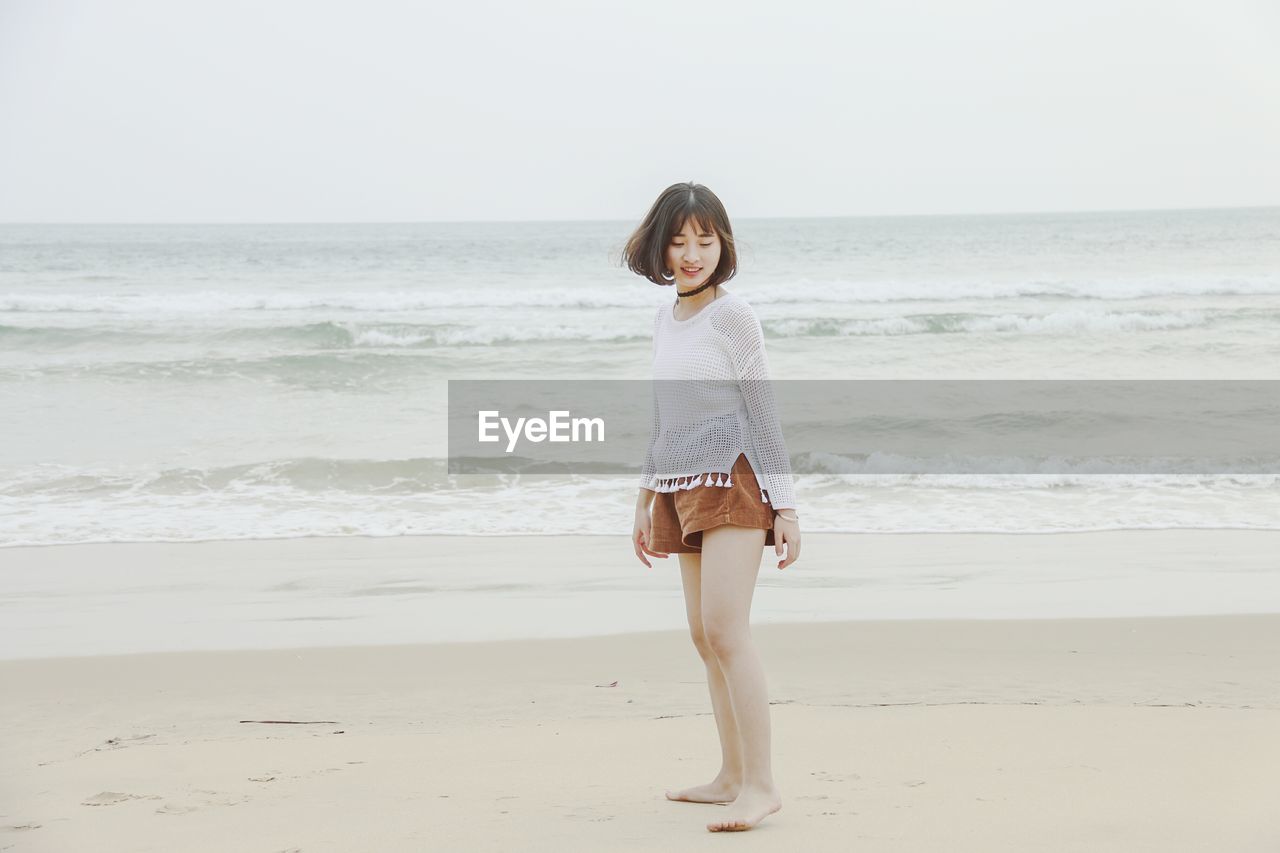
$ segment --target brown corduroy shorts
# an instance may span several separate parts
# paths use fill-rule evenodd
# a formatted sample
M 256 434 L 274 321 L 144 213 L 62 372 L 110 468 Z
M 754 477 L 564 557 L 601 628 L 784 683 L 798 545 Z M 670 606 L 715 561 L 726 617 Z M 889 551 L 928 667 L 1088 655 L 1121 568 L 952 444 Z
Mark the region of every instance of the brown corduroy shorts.
M 662 553 L 700 553 L 702 549 L 702 531 L 724 524 L 766 529 L 765 547 L 774 544 L 773 526 L 775 514 L 771 502 L 761 501 L 761 489 L 745 454 L 739 454 L 732 469 L 732 485 L 728 487 L 702 486 L 671 492 L 656 492 L 652 510 L 652 531 L 650 549 Z

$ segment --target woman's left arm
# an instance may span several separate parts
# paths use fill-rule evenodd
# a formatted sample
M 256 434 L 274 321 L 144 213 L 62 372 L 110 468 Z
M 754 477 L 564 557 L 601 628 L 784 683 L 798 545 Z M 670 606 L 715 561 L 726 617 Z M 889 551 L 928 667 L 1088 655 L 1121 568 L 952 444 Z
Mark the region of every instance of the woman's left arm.
M 778 563 L 777 569 L 784 569 L 799 558 L 801 538 L 793 493 L 793 480 L 789 457 L 783 437 L 776 403 L 769 378 L 762 325 L 748 303 L 730 307 L 712 320 L 723 320 L 723 331 L 740 389 L 746 405 L 752 440 L 763 472 L 769 497 L 775 511 L 773 531 L 776 556 L 781 557 L 785 545 L 787 557 Z
M 770 501 L 775 510 L 791 510 L 784 515 L 794 516 L 796 505 L 793 490 L 793 475 L 770 380 L 762 325 L 748 303 L 728 307 L 713 319 L 719 323 L 747 409 L 752 441 L 762 468 Z

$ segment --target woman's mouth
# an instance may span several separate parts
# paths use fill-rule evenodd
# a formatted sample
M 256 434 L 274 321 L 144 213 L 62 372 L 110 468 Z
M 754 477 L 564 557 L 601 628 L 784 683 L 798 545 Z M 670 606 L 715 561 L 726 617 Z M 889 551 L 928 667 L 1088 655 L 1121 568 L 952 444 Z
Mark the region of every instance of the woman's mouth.
M 685 267 L 681 269 L 686 275 L 691 276 L 697 275 L 701 270 L 701 268 L 689 268 Z

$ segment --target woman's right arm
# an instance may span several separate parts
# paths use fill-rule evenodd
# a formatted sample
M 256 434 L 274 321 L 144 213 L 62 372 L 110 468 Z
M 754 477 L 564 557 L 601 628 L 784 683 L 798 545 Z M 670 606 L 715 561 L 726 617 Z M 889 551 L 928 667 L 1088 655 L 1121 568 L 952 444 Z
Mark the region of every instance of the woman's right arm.
M 660 427 L 660 417 L 656 385 L 652 379 L 650 384 L 652 401 L 651 418 L 651 428 L 647 447 L 642 467 L 640 482 L 640 491 L 637 501 L 637 507 L 648 507 L 657 493 L 651 487 L 656 484 L 656 464 L 654 453 L 656 443 Z M 660 312 L 655 312 L 654 323 L 653 353 L 656 358 L 658 326 Z
M 660 422 L 656 383 L 651 382 L 652 404 L 651 430 L 642 469 L 640 484 L 635 513 L 635 525 L 633 535 L 633 545 L 637 558 L 647 567 L 653 567 L 646 555 L 665 558 L 667 554 L 654 551 L 650 548 L 652 533 L 652 523 L 651 508 L 657 493 L 649 486 L 656 485 L 656 464 L 654 453 Z M 655 313 L 654 328 L 654 352 L 656 357 L 657 343 L 657 331 L 661 308 Z

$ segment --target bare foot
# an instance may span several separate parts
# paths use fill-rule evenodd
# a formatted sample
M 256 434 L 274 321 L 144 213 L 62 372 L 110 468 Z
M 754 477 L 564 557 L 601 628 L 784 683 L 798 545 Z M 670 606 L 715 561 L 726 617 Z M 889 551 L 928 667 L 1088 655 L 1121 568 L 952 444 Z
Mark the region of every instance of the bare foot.
M 699 803 L 731 803 L 737 797 L 741 787 L 741 783 L 722 780 L 718 778 L 710 783 L 677 791 L 667 791 L 666 796 L 669 800 Z
M 730 806 L 725 817 L 707 824 L 708 830 L 713 832 L 722 831 L 742 831 L 751 829 L 767 816 L 781 809 L 781 797 L 776 788 L 766 789 L 749 788 L 743 790 Z

